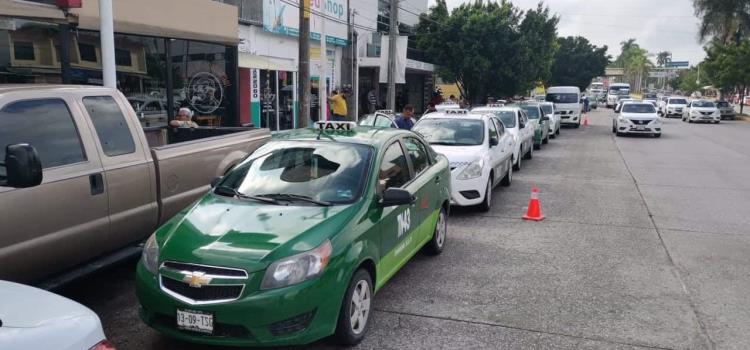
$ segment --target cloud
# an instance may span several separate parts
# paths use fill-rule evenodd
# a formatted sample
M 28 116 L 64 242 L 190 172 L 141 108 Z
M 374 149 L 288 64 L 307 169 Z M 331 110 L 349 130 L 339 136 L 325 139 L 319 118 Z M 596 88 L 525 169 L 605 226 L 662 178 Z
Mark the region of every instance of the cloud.
M 616 57 L 620 51 L 620 42 L 632 38 L 643 48 L 654 54 L 664 50 L 672 52 L 674 61 L 688 61 L 692 64 L 696 64 L 704 58 L 705 54 L 697 38 L 699 19 L 695 16 L 691 0 L 549 0 L 544 3 L 549 6 L 552 12 L 560 16 L 561 20 L 558 26 L 558 35 L 563 36 L 584 36 L 597 46 L 608 45 L 611 56 Z M 513 0 L 512 4 L 524 10 L 535 8 L 539 0 Z M 446 0 L 451 9 L 463 3 L 467 3 L 475 0 Z M 431 7 L 435 0 L 428 0 Z

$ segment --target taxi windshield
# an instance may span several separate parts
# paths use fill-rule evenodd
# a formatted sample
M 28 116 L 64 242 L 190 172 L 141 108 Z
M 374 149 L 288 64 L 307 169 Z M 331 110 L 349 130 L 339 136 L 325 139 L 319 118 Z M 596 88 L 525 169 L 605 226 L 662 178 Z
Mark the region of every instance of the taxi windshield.
M 535 105 L 520 105 L 520 107 L 524 109 L 527 112 L 529 119 L 540 119 L 541 116 L 539 111 L 539 107 Z
M 709 101 L 695 101 L 692 103 L 692 107 L 706 107 L 710 108 L 715 107 L 714 103 Z
M 546 101 L 561 104 L 566 104 L 578 103 L 578 94 L 574 93 L 548 93 L 546 96 Z
M 546 104 L 542 104 L 541 107 L 544 113 L 547 114 L 553 114 L 553 110 L 552 105 Z
M 412 130 L 422 135 L 429 143 L 434 145 L 465 146 L 481 145 L 484 141 L 484 124 L 482 120 L 472 120 L 450 119 L 437 118 L 433 119 L 422 119 L 415 125 Z
M 343 204 L 355 202 L 362 194 L 369 167 L 372 151 L 369 146 L 347 143 L 304 141 L 275 141 L 266 144 L 258 149 L 247 159 L 229 173 L 217 187 L 228 188 L 245 197 L 252 196 L 279 198 L 302 197 L 333 204 Z
M 359 125 L 365 126 L 384 127 L 391 127 L 392 123 L 391 119 L 386 116 L 382 114 L 371 114 L 366 116 L 360 120 Z
M 497 116 L 502 121 L 503 125 L 507 128 L 514 128 L 516 125 L 516 112 L 512 111 L 496 111 L 492 113 Z
M 621 113 L 657 113 L 653 105 L 649 103 L 648 104 L 644 103 L 628 103 L 623 105 Z

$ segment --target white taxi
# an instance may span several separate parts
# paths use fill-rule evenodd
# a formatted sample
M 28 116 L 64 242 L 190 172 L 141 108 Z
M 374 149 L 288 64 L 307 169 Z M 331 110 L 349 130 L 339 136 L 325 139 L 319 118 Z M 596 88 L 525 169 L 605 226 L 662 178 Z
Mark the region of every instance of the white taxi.
M 467 109 L 449 109 L 431 113 L 421 118 L 411 130 L 422 135 L 431 145 L 435 151 L 446 156 L 450 162 L 451 176 L 451 204 L 459 206 L 478 206 L 481 211 L 488 211 L 491 207 L 493 189 L 498 183 L 508 187 L 512 182 L 514 140 L 513 136 L 493 114 L 471 114 Z
M 517 107 L 507 107 L 497 104 L 489 104 L 482 107 L 477 107 L 471 110 L 471 114 L 482 114 L 491 113 L 503 123 L 505 130 L 511 134 L 514 140 L 513 159 L 513 170 L 517 171 L 521 169 L 522 159 L 530 159 L 533 157 L 534 129 L 533 125 L 528 125 L 528 121 L 523 110 Z
M 721 117 L 721 113 L 714 102 L 705 100 L 694 100 L 687 105 L 682 115 L 682 121 L 687 121 L 690 123 L 697 122 L 720 123 Z
M 561 115 L 555 113 L 554 103 L 550 102 L 538 102 L 543 111 L 546 116 L 550 118 L 549 129 L 550 127 L 549 134 L 551 138 L 556 138 L 556 135 L 560 135 L 561 121 Z
M 626 134 L 650 134 L 657 138 L 661 136 L 662 130 L 662 122 L 653 104 L 649 102 L 635 101 L 628 101 L 620 104 L 620 109 L 614 113 L 612 128 L 612 132 L 619 136 Z

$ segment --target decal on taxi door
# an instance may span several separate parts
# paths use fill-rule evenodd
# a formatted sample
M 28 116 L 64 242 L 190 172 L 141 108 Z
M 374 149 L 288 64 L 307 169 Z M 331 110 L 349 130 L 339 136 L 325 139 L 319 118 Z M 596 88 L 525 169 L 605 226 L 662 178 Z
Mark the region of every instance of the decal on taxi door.
M 408 207 L 405 211 L 398 215 L 397 219 L 398 223 L 398 231 L 397 238 L 401 238 L 404 234 L 408 233 L 410 226 L 411 221 L 410 210 Z

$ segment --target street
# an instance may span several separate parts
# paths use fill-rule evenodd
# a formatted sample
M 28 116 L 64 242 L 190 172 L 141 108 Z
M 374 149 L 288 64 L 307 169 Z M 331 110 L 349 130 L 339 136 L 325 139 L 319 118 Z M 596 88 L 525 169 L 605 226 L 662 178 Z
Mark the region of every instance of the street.
M 494 203 L 489 213 L 454 208 L 450 215 L 445 253 L 433 259 L 418 253 L 374 298 L 373 324 L 359 349 L 458 349 L 750 349 L 750 234 L 750 183 L 745 179 L 750 170 L 750 148 L 746 144 L 750 123 L 742 121 L 725 121 L 718 125 L 688 124 L 676 119 L 665 119 L 662 138 L 614 136 L 611 132 L 611 110 L 601 108 L 589 114 L 589 127 L 564 129 L 515 174 L 512 187 L 498 187 L 494 193 Z M 206 349 L 210 347 L 174 341 L 147 327 L 138 317 L 138 304 L 134 291 L 135 260 L 99 272 L 56 291 L 93 309 L 101 318 L 106 335 L 120 349 Z M 522 221 L 532 187 L 540 187 L 544 222 Z M 317 348 L 334 348 L 330 340 L 315 344 Z

